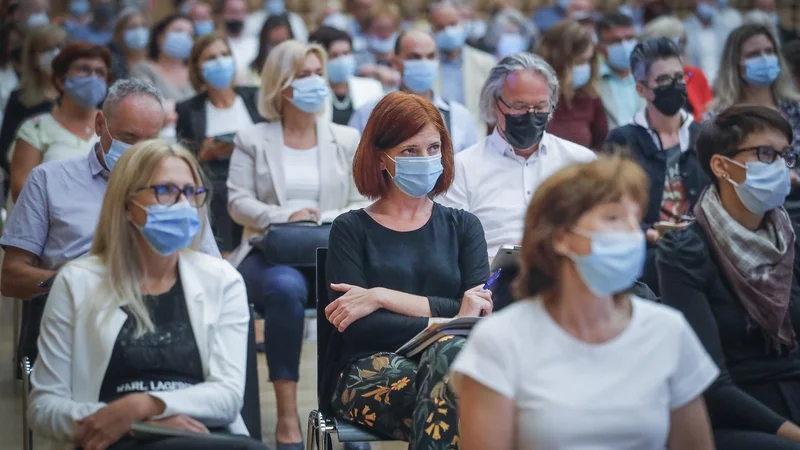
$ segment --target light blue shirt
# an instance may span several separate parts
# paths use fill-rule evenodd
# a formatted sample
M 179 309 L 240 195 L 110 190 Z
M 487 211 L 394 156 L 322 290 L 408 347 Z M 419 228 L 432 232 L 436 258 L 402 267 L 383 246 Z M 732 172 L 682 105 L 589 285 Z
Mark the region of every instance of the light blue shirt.
M 532 20 L 540 32 L 544 32 L 566 18 L 566 12 L 557 5 L 551 5 L 539 8 L 533 15 Z
M 0 238 L 0 246 L 20 248 L 36 255 L 41 259 L 41 269 L 56 270 L 69 261 L 85 255 L 90 251 L 107 184 L 108 171 L 99 162 L 94 147 L 87 156 L 48 162 L 34 168 L 27 179 Z M 200 251 L 213 256 L 221 257 L 207 222 Z
M 601 99 L 609 117 L 609 122 L 610 128 L 617 126 L 622 126 L 632 122 L 636 114 L 643 105 L 643 101 L 636 91 L 636 82 L 631 74 L 624 78 L 620 78 L 610 70 L 607 65 L 602 64 L 600 68 L 601 80 L 601 84 L 600 89 Z
M 463 54 L 460 54 L 456 60 L 450 60 L 444 55 L 440 55 L 440 79 L 447 81 L 442 84 L 442 90 L 441 94 L 444 99 L 451 102 L 456 102 L 463 105 L 465 103 L 463 67 Z
M 84 25 L 75 24 L 67 30 L 69 42 L 84 41 L 94 45 L 105 46 L 112 42 L 113 34 L 113 29 L 101 30 L 94 28 L 91 23 L 83 24 Z

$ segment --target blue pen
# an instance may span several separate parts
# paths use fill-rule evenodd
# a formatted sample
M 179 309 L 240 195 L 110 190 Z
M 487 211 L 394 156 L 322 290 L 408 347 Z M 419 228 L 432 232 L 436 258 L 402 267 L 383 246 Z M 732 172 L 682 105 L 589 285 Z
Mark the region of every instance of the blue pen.
M 496 282 L 500 275 L 501 274 L 502 268 L 500 268 L 492 274 L 485 284 L 482 289 L 487 290 L 492 287 L 492 285 Z

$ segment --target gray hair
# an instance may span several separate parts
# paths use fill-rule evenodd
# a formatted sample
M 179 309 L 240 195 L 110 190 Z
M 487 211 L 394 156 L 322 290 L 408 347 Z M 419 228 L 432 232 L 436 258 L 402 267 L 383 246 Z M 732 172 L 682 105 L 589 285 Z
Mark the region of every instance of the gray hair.
M 683 22 L 675 16 L 660 16 L 650 22 L 644 27 L 640 36 L 640 40 L 644 41 L 644 40 L 661 37 L 666 37 L 675 40 L 680 40 L 686 34 Z
M 488 25 L 484 40 L 487 46 L 491 48 L 496 48 L 507 24 L 511 24 L 517 26 L 520 30 L 519 34 L 528 42 L 537 37 L 538 31 L 528 18 L 524 16 L 521 12 L 515 9 L 507 8 L 494 16 Z
M 650 39 L 641 41 L 634 49 L 630 57 L 631 70 L 636 81 L 642 83 L 646 83 L 651 67 L 656 61 L 675 58 L 683 62 L 682 54 L 682 50 L 678 44 L 672 39 L 667 37 L 657 37 Z
M 116 82 L 108 89 L 107 95 L 103 104 L 103 114 L 109 117 L 114 115 L 121 101 L 128 96 L 135 95 L 149 96 L 155 99 L 160 104 L 163 115 L 165 111 L 165 100 L 162 94 L 152 84 L 136 79 L 124 79 Z
M 502 91 L 502 86 L 509 75 L 515 72 L 530 70 L 542 76 L 548 84 L 550 101 L 550 118 L 556 109 L 559 95 L 559 84 L 557 76 L 553 68 L 541 57 L 527 52 L 521 52 L 507 56 L 492 68 L 480 94 L 480 116 L 482 120 L 491 125 L 496 125 L 495 107 L 496 102 Z

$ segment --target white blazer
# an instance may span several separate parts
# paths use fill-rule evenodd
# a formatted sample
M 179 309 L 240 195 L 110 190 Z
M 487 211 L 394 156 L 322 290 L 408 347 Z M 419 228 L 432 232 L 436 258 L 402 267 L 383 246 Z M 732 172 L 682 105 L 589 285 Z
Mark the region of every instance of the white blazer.
M 483 86 L 497 62 L 496 58 L 492 55 L 468 46 L 464 46 L 462 51 L 463 63 L 463 73 L 464 99 L 466 107 L 472 115 L 477 127 L 478 137 L 481 138 L 486 135 L 487 126 L 480 118 L 480 96 Z M 441 73 L 433 87 L 434 92 L 441 95 L 442 91 L 441 84 L 447 81 L 442 78 Z
M 384 93 L 383 85 L 380 81 L 370 78 L 353 76 L 348 79 L 348 86 L 354 112 L 366 104 L 370 102 L 383 97 Z M 332 121 L 333 113 L 333 109 L 330 102 L 326 102 L 324 116 L 328 121 Z M 335 95 L 331 92 L 331 96 Z
M 227 259 L 236 266 L 246 257 L 251 248 L 249 241 L 252 237 L 263 234 L 271 223 L 285 223 L 296 210 L 282 206 L 287 202 L 282 150 L 284 144 L 281 122 L 258 123 L 239 132 L 236 137 L 230 161 L 228 182 L 228 209 L 233 220 L 244 227 L 242 243 Z M 364 207 L 370 203 L 357 191 L 353 177 L 352 168 L 353 158 L 360 139 L 359 133 L 351 128 L 332 123 L 319 116 L 316 122 L 320 180 L 319 203 L 323 222 L 330 222 L 343 212 Z
M 56 441 L 52 449 L 74 449 L 75 421 L 92 414 L 106 405 L 97 399 L 119 331 L 129 316 L 119 308 L 109 314 L 89 314 L 85 302 L 97 294 L 97 289 L 107 269 L 98 257 L 93 256 L 68 263 L 60 271 L 49 294 L 43 316 L 38 344 L 39 354 L 31 376 L 32 387 L 28 415 L 33 431 Z M 192 327 L 201 359 L 205 381 L 185 389 L 149 393 L 166 404 L 164 412 L 153 419 L 185 414 L 213 427 L 228 426 L 231 433 L 248 435 L 247 430 L 240 415 L 244 395 L 249 312 L 244 282 L 238 272 L 226 261 L 191 250 L 184 250 L 179 257 L 178 268 Z

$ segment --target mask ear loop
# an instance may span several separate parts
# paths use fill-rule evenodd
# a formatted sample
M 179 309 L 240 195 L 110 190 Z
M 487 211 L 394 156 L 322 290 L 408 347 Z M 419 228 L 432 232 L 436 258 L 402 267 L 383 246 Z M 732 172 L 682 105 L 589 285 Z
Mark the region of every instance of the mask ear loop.
M 746 178 L 746 165 L 732 159 L 726 156 L 722 155 L 720 155 L 720 157 L 735 165 L 744 169 L 745 169 L 745 180 Z M 723 178 L 728 181 L 728 182 L 734 186 L 740 186 L 741 184 L 732 179 L 728 174 L 723 174 Z

